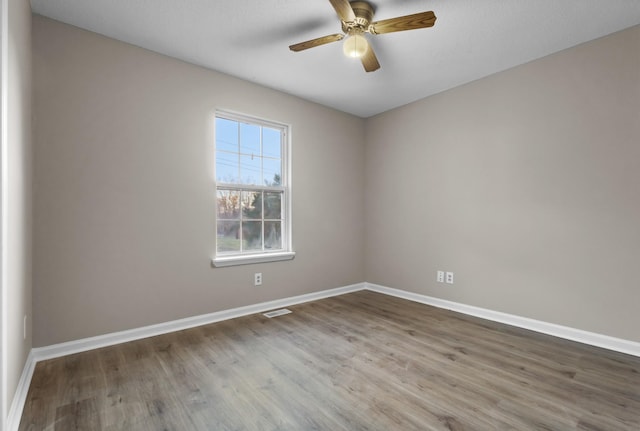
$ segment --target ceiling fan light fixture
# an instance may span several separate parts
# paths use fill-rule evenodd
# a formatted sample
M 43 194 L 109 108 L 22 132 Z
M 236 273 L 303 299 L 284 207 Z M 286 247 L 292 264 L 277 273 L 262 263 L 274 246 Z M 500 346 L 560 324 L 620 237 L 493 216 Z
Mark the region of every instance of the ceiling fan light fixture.
M 373 21 L 375 9 L 368 1 L 358 0 L 329 0 L 340 20 L 342 32 L 321 37 L 288 46 L 290 50 L 296 52 L 342 40 L 344 55 L 351 58 L 359 58 L 366 72 L 372 72 L 381 68 L 374 51 L 374 47 L 370 45 L 364 34 L 374 35 L 432 27 L 435 23 L 436 17 L 433 11 L 422 12 L 383 20 Z
M 362 34 L 356 33 L 348 36 L 345 40 L 343 44 L 343 49 L 344 53 L 347 57 L 354 58 L 359 58 L 363 57 L 369 48 L 369 45 L 367 40 Z

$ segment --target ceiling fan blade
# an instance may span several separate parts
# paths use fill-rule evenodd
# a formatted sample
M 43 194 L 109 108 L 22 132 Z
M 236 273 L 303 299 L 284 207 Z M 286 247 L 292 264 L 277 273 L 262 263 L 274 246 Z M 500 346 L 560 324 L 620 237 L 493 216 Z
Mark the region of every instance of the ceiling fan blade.
M 345 22 L 351 22 L 355 21 L 356 17 L 354 12 L 348 0 L 329 0 L 332 5 L 336 11 L 340 19 Z
M 345 37 L 344 34 L 333 34 L 299 43 L 289 46 L 289 49 L 296 52 L 319 46 L 329 43 L 341 40 Z
M 376 70 L 380 68 L 380 65 L 375 54 L 371 45 L 370 44 L 364 56 L 360 58 L 366 72 L 371 72 Z
M 382 34 L 400 31 L 410 30 L 431 27 L 435 24 L 436 17 L 433 11 L 419 13 L 383 20 L 372 23 L 370 27 L 370 32 L 374 34 Z

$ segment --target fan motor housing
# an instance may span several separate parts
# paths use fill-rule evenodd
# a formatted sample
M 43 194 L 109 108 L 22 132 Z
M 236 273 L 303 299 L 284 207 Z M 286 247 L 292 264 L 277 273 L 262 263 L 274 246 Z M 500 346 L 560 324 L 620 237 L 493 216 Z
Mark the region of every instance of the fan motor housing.
M 373 19 L 374 11 L 373 7 L 368 2 L 362 1 L 354 1 L 349 3 L 356 17 L 353 23 L 347 23 L 343 22 L 342 25 L 343 31 L 348 32 L 348 30 L 354 27 L 358 27 L 362 30 L 366 30 Z

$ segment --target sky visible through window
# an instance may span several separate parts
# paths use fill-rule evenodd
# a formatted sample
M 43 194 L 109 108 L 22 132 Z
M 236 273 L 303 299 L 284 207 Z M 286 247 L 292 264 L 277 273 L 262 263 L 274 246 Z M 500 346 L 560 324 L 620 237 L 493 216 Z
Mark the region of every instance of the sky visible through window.
M 216 181 L 223 183 L 231 183 L 249 185 L 269 186 L 279 182 L 282 173 L 281 152 L 282 135 L 281 130 L 253 124 L 247 124 L 223 118 L 216 118 Z

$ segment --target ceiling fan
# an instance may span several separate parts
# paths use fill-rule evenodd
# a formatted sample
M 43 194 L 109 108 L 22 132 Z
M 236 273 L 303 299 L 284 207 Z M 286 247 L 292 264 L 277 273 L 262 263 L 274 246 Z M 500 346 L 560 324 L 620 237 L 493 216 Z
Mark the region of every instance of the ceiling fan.
M 345 39 L 343 47 L 346 56 L 360 58 L 366 72 L 371 72 L 379 69 L 380 65 L 374 52 L 364 35 L 366 33 L 375 35 L 422 28 L 431 27 L 435 24 L 436 18 L 434 12 L 430 11 L 373 22 L 374 10 L 371 4 L 365 1 L 329 0 L 336 11 L 341 21 L 343 34 L 339 33 L 310 40 L 289 46 L 290 50 L 297 52 L 329 43 Z

